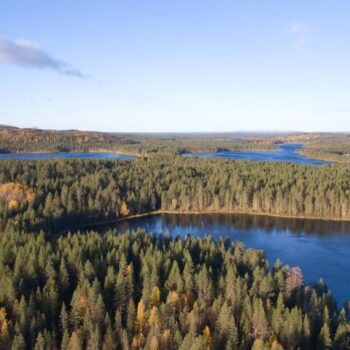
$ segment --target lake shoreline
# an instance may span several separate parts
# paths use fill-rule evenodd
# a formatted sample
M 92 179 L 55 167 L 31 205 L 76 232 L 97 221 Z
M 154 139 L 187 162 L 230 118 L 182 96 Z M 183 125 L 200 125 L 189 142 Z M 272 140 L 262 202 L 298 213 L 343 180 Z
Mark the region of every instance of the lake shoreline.
M 297 148 L 292 152 L 299 156 L 305 157 L 310 162 L 322 162 L 331 165 L 335 163 L 340 164 L 347 164 L 343 162 L 326 159 L 322 157 L 308 156 L 303 144 L 277 144 L 275 149 L 267 148 L 246 149 L 243 146 L 242 149 L 225 149 L 207 150 L 203 149 L 193 150 L 182 150 L 179 155 L 183 157 L 214 158 L 225 158 L 234 161 L 246 160 L 247 161 L 263 161 L 267 162 L 271 161 L 278 162 L 286 162 L 282 159 L 256 159 L 230 157 L 220 156 L 226 152 L 229 153 L 254 154 L 264 153 L 269 154 L 278 153 L 282 146 L 296 146 Z M 89 155 L 93 154 L 100 155 L 106 154 L 137 158 L 144 157 L 149 157 L 151 154 L 136 152 L 137 151 L 119 150 L 117 149 L 111 150 L 103 148 L 92 148 L 87 151 L 80 151 L 76 150 L 66 151 L 50 151 L 16 152 L 0 152 L 0 158 L 3 159 L 16 159 L 15 155 L 36 155 L 40 154 L 47 155 L 53 154 L 54 155 L 62 155 L 62 159 L 66 155 L 70 158 L 74 158 L 74 156 L 69 156 L 74 154 L 81 155 Z M 323 165 L 321 164 L 316 164 L 300 163 L 295 160 L 288 161 L 289 162 L 301 165 Z M 86 157 L 81 157 L 77 156 L 77 158 L 84 158 Z M 1 156 L 5 156 L 9 156 L 2 158 Z M 105 159 L 109 159 L 108 155 Z M 57 159 L 61 157 L 53 157 Z M 103 159 L 98 157 L 97 157 L 97 159 Z
M 165 214 L 172 215 L 194 215 L 198 216 L 203 215 L 219 214 L 230 215 L 242 215 L 272 218 L 303 220 L 319 221 L 330 222 L 334 222 L 345 223 L 350 222 L 350 218 L 344 219 L 340 218 L 322 217 L 299 215 L 284 215 L 264 213 L 259 212 L 247 211 L 235 211 L 217 210 L 195 211 L 186 211 L 157 210 L 149 212 L 137 214 L 99 221 L 94 223 L 89 223 L 81 225 L 74 230 L 79 230 L 84 228 L 97 226 L 103 226 L 109 224 L 117 223 L 130 220 Z M 62 235 L 66 234 L 72 230 L 68 228 L 57 233 L 52 236 L 58 237 Z

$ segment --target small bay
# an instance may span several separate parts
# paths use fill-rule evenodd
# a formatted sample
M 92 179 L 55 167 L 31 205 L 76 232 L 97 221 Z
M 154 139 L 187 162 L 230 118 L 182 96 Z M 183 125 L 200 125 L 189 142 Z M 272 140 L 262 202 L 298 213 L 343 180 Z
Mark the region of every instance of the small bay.
M 319 166 L 325 164 L 332 164 L 329 162 L 318 160 L 310 159 L 303 155 L 297 152 L 305 146 L 302 144 L 280 144 L 279 149 L 272 151 L 225 151 L 210 153 L 187 153 L 182 156 L 189 157 L 214 158 L 225 158 L 235 160 L 267 161 L 284 162 L 289 162 L 298 164 L 303 165 L 308 165 Z

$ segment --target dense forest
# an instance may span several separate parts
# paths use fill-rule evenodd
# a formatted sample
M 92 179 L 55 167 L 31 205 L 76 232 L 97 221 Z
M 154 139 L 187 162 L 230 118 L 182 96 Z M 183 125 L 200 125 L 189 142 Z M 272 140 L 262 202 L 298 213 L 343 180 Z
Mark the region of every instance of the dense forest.
M 0 349 L 92 349 L 165 349 L 169 350 L 236 349 L 272 350 L 293 349 L 348 349 L 350 329 L 346 309 L 338 310 L 334 301 L 322 281 L 312 286 L 304 285 L 300 268 L 284 266 L 278 261 L 270 267 L 262 252 L 251 249 L 245 250 L 240 243 L 231 244 L 227 239 L 215 243 L 210 237 L 199 239 L 188 236 L 184 239 L 150 235 L 142 231 L 117 235 L 110 233 L 103 236 L 93 232 L 86 234 L 69 234 L 53 241 L 46 240 L 44 234 L 24 234 L 9 230 L 1 235 L 0 254 Z
M 0 175 L 0 229 L 13 228 L 18 230 L 37 231 L 44 227 L 46 232 L 58 232 L 63 229 L 93 222 L 155 211 L 196 212 L 233 212 L 260 213 L 285 216 L 298 216 L 343 219 L 350 220 L 350 168 L 344 165 L 314 167 L 300 166 L 286 163 L 248 162 L 241 161 L 237 162 L 221 159 L 208 159 L 186 158 L 178 157 L 154 157 L 140 158 L 131 162 L 118 160 L 75 160 L 24 161 L 10 160 L 1 162 Z

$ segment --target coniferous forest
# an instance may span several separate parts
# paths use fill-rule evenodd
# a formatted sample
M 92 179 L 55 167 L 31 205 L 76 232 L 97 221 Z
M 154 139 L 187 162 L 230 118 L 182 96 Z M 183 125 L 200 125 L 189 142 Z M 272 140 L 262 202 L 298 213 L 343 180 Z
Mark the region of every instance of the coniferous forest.
M 350 350 L 350 44 L 350 0 L 263 0 L 79 1 L 0 1 L 0 350 Z
M 122 235 L 107 234 L 103 236 L 93 232 L 86 234 L 69 234 L 54 241 L 47 240 L 43 234 L 24 234 L 9 230 L 1 236 L 0 257 L 0 349 L 223 349 L 346 349 L 348 344 L 349 325 L 345 310 L 337 310 L 334 300 L 322 283 L 312 286 L 304 286 L 301 269 L 282 266 L 278 261 L 270 267 L 262 251 L 245 250 L 240 243 L 231 244 L 225 240 L 215 243 L 210 237 L 199 239 L 188 237 L 183 240 L 166 236 L 151 236 L 141 231 Z
M 0 350 L 350 350 L 350 4 L 350 0 L 239 0 L 47 1 L 0 0 Z
M 350 168 L 345 165 L 314 167 L 300 166 L 284 163 L 233 162 L 228 160 L 202 159 L 188 159 L 180 157 L 149 157 L 132 161 L 108 160 L 104 161 L 92 160 L 2 161 L 0 172 L 0 228 L 10 227 L 21 230 L 36 231 L 42 228 L 48 233 L 91 222 L 151 212 L 159 210 L 181 212 L 233 212 L 258 213 L 285 216 L 294 216 L 339 219 L 350 220 Z
M 194 238 L 189 236 L 184 239 L 162 235 L 148 235 L 142 230 L 121 235 L 111 232 L 104 234 L 75 232 L 86 224 L 156 211 L 197 212 L 215 211 L 261 213 L 277 215 L 349 219 L 350 169 L 343 165 L 309 167 L 283 163 L 260 163 L 161 156 L 136 159 L 132 162 L 117 160 L 88 160 L 2 161 L 0 171 L 1 238 L 0 251 L 0 349 L 345 349 L 349 347 L 350 331 L 347 308 L 340 310 L 323 282 L 305 286 L 301 269 L 266 260 L 262 251 L 244 248 L 241 244 L 222 239 L 217 243 L 211 238 Z

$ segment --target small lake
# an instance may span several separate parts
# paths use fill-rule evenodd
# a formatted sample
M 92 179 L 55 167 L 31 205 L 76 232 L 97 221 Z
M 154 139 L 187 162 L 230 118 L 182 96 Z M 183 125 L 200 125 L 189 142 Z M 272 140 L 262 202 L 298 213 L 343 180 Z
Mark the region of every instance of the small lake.
M 94 153 L 80 152 L 82 153 L 76 152 L 58 152 L 56 153 L 6 153 L 0 154 L 0 159 L 15 159 L 28 160 L 63 159 L 75 158 L 84 159 L 118 159 L 131 160 L 135 158 L 134 156 L 125 155 L 116 153 Z
M 161 214 L 146 217 L 123 221 L 106 226 L 90 227 L 90 229 L 98 229 L 102 232 L 108 229 L 115 229 L 119 232 L 141 228 L 145 229 L 147 233 L 164 233 L 169 232 L 174 236 L 178 235 L 182 237 L 188 234 L 197 237 L 203 237 L 209 234 L 216 240 L 222 237 L 228 237 L 233 241 L 242 241 L 246 248 L 252 248 L 264 250 L 271 267 L 278 258 L 285 264 L 301 267 L 304 275 L 304 279 L 307 284 L 323 278 L 340 305 L 350 299 L 350 266 L 349 262 L 350 242 L 350 222 L 278 218 L 274 217 L 237 214 L 205 214 L 201 215 Z
M 225 151 L 214 153 L 197 153 L 199 154 L 191 153 L 185 154 L 183 155 L 188 157 L 219 158 L 226 158 L 236 160 L 268 161 L 287 162 L 291 162 L 302 165 L 308 165 L 319 166 L 325 164 L 332 164 L 329 162 L 323 161 L 310 159 L 298 153 L 298 149 L 299 150 L 305 146 L 301 144 L 280 144 L 278 150 L 272 151 Z

